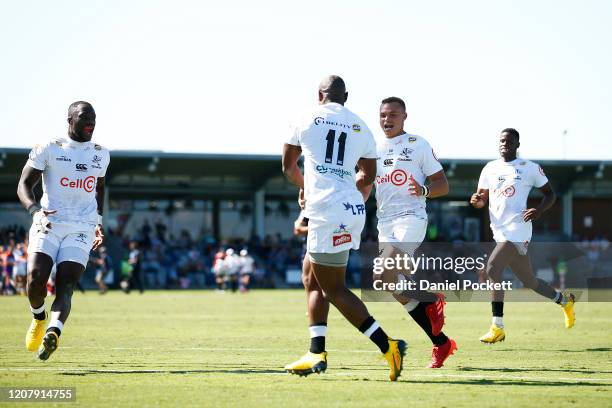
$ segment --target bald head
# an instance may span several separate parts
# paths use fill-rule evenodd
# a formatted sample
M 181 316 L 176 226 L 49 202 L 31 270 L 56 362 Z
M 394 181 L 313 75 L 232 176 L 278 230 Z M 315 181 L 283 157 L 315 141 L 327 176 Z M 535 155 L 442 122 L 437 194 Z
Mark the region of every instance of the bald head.
M 348 97 L 348 93 L 346 91 L 346 87 L 343 79 L 336 75 L 331 75 L 326 77 L 320 82 L 319 89 L 319 102 L 322 104 L 330 102 L 338 103 L 344 105 Z

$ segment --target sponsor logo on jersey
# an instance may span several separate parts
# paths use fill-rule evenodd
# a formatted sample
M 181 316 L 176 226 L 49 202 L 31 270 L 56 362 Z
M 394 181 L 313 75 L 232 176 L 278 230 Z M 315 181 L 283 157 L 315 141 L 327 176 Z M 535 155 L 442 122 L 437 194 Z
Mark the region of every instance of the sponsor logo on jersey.
M 56 156 L 56 161 L 71 162 L 71 159 L 65 156 L 58 156 L 57 158 Z
M 99 145 L 97 144 L 95 144 L 94 147 L 94 149 L 99 151 L 100 150 L 103 148 Z
M 408 177 L 405 171 L 401 169 L 397 169 L 390 173 L 384 176 L 376 176 L 376 183 L 379 184 L 391 183 L 396 186 L 400 186 L 406 183 Z
M 506 180 L 507 179 L 503 176 L 499 176 L 498 179 L 498 181 L 502 182 Z
M 102 158 L 100 156 L 94 155 L 92 161 L 93 164 L 90 166 L 93 168 L 100 169 L 102 168 L 100 164 L 100 163 L 102 160 Z
M 314 120 L 314 124 L 318 126 L 321 125 L 326 125 L 339 127 L 348 129 L 352 129 L 352 126 L 334 121 L 329 121 L 322 117 L 316 117 Z
M 515 193 L 515 189 L 513 185 L 510 185 L 501 190 L 501 192 L 504 196 L 508 198 L 512 197 Z
M 96 182 L 96 178 L 93 176 L 89 176 L 84 179 L 80 179 L 72 180 L 66 177 L 62 177 L 60 180 L 60 185 L 63 187 L 78 189 L 82 189 L 88 192 L 93 192 Z
M 416 141 L 417 139 L 416 137 L 412 136 L 411 135 L 408 139 L 408 142 L 412 142 L 411 143 Z
M 62 146 L 62 144 L 60 140 L 56 139 L 55 139 L 51 142 L 53 143 L 60 147 Z
M 85 172 L 89 169 L 88 168 L 86 164 L 82 163 L 77 163 L 76 166 L 76 171 Z
M 348 202 L 344 202 L 346 203 L 343 203 L 345 212 L 346 211 L 351 211 L 353 215 L 358 215 L 365 214 L 365 205 L 363 204 L 352 204 Z
M 387 154 L 389 155 L 393 153 L 394 150 L 393 149 L 389 149 Z
M 329 173 L 335 175 L 340 178 L 342 179 L 346 176 L 348 177 L 352 176 L 352 172 L 344 169 L 338 168 L 329 167 L 321 165 L 317 165 L 316 167 L 315 165 L 315 170 L 320 174 L 325 174 Z
M 385 159 L 383 163 L 383 166 L 386 167 L 393 166 L 394 161 L 393 158 L 389 158 L 391 159 Z
M 352 128 L 355 133 L 359 133 L 361 130 L 361 128 L 359 124 L 354 124 L 353 123 Z
M 404 148 L 400 153 L 399 158 L 398 156 L 398 161 L 412 161 L 409 155 L 413 153 L 413 149 L 408 148 Z

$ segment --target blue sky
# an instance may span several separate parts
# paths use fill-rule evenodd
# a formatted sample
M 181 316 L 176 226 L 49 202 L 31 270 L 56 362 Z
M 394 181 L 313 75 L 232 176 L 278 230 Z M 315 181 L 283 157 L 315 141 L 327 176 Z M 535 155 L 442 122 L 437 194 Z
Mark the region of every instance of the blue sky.
M 185 152 L 279 153 L 292 121 L 316 103 L 316 87 L 322 76 L 333 73 L 343 76 L 349 89 L 348 107 L 363 117 L 375 134 L 380 135 L 377 119 L 379 100 L 392 94 L 404 98 L 408 106 L 407 131 L 425 136 L 441 158 L 495 158 L 498 131 L 511 126 L 521 131 L 521 156 L 534 159 L 612 159 L 612 143 L 608 122 L 612 112 L 612 2 L 600 1 L 463 1 L 313 1 L 207 2 L 130 0 L 126 1 L 5 2 L 0 15 L 0 44 L 3 56 L 0 66 L 0 146 L 28 147 L 40 141 L 65 134 L 65 111 L 71 101 L 83 99 L 93 103 L 99 117 L 94 139 L 111 149 L 144 149 Z

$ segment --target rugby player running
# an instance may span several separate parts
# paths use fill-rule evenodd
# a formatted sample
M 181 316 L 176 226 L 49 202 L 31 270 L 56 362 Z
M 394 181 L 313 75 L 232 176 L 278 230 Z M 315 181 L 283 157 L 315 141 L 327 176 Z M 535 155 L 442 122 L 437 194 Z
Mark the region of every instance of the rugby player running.
M 489 279 L 494 282 L 501 282 L 502 274 L 506 267 L 510 268 L 524 286 L 562 306 L 567 329 L 573 327 L 575 321 L 574 308 L 575 297 L 572 293 L 562 294 L 544 281 L 535 277 L 527 251 L 532 235 L 532 223 L 554 204 L 556 196 L 542 168 L 534 162 L 517 157 L 517 151 L 520 145 L 519 132 L 512 128 L 503 129 L 499 137 L 499 151 L 501 158 L 487 163 L 481 172 L 477 192 L 471 196 L 470 202 L 473 207 L 480 209 L 489 203 L 490 224 L 496 244 L 488 260 L 486 271 Z M 490 344 L 506 340 L 503 321 L 504 290 L 494 290 L 492 294 L 492 324 L 489 331 L 480 338 L 481 342 Z M 538 188 L 544 196 L 537 207 L 527 209 L 527 199 L 532 187 Z
M 304 197 L 307 202 L 304 215 L 309 218 L 307 244 L 307 253 L 313 278 L 306 289 L 317 292 L 339 310 L 347 320 L 379 347 L 390 367 L 389 379 L 395 382 L 400 375 L 406 346 L 404 341 L 389 338 L 358 297 L 346 287 L 345 276 L 350 249 L 358 249 L 362 230 L 365 222 L 365 207 L 361 190 L 366 186 L 373 183 L 376 173 L 376 148 L 373 136 L 363 121 L 344 106 L 348 96 L 344 81 L 339 76 L 328 76 L 321 81 L 318 93 L 319 107 L 299 125 L 284 146 L 282 161 L 283 172 L 290 181 L 304 191 Z M 302 358 L 284 368 L 289 372 L 300 376 L 323 371 L 327 368 L 327 355 L 324 344 L 327 327 L 327 317 L 312 313 L 309 300 L 309 313 L 311 340 L 311 349 Z M 304 176 L 298 166 L 298 160 L 304 154 Z M 356 165 L 360 171 L 355 175 Z M 312 340 L 317 338 L 323 342 Z
M 33 221 L 29 232 L 27 293 L 33 318 L 26 335 L 26 347 L 29 352 L 37 351 L 38 359 L 47 360 L 58 347 L 59 339 L 70 312 L 73 291 L 86 267 L 91 249 L 97 249 L 102 243 L 104 238 L 102 222 L 105 173 L 109 163 L 109 151 L 101 146 L 91 142 L 96 122 L 96 114 L 91 104 L 82 100 L 71 104 L 68 110 L 68 137 L 54 139 L 42 145 L 36 145 L 30 153 L 19 180 L 17 194 L 22 205 L 32 217 Z M 56 266 L 56 297 L 50 308 L 51 316 L 46 332 L 45 325 L 47 318 L 45 299 L 47 293 L 46 285 L 54 263 Z M 40 204 L 36 201 L 33 189 L 43 179 L 43 194 Z
M 405 102 L 397 97 L 390 97 L 382 100 L 379 114 L 380 126 L 387 138 L 377 141 L 377 164 L 376 191 L 379 251 L 382 258 L 394 258 L 399 255 L 412 257 L 425 238 L 428 224 L 426 209 L 426 200 L 443 196 L 449 192 L 449 186 L 444 171 L 427 140 L 420 136 L 406 133 L 404 126 L 407 116 Z M 427 368 L 441 368 L 445 361 L 457 348 L 456 342 L 441 331 L 444 324 L 444 295 L 421 290 L 407 290 L 393 293 L 394 297 L 427 335 L 433 343 L 432 359 Z M 411 278 L 411 271 L 391 269 L 383 272 L 382 276 L 373 276 L 385 282 L 395 282 Z M 365 191 L 368 196 L 372 188 L 371 184 Z

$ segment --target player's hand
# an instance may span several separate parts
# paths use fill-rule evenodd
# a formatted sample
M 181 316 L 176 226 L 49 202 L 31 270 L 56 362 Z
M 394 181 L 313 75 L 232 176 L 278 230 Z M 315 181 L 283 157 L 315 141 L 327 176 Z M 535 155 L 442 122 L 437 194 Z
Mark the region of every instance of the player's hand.
M 411 174 L 408 180 L 408 189 L 410 194 L 414 196 L 422 196 L 423 194 L 423 190 L 422 186 L 418 184 Z
M 483 208 L 485 204 L 484 198 L 482 193 L 475 193 L 471 196 L 470 200 L 470 204 L 475 208 Z
M 305 209 L 305 205 L 306 201 L 304 197 L 304 189 L 301 188 L 299 191 L 298 201 L 299 207 L 303 210 Z
M 95 228 L 95 237 L 93 243 L 92 250 L 96 250 L 97 248 L 101 246 L 104 240 L 104 235 L 102 226 L 99 223 Z
M 37 227 L 40 232 L 47 234 L 52 227 L 51 223 L 47 217 L 50 215 L 55 214 L 58 210 L 45 210 L 41 209 L 34 212 L 33 217 L 33 222 Z
M 529 208 L 531 209 L 524 210 L 523 213 L 523 220 L 526 222 L 537 220 L 540 217 L 541 213 L 538 209 L 534 208 Z

